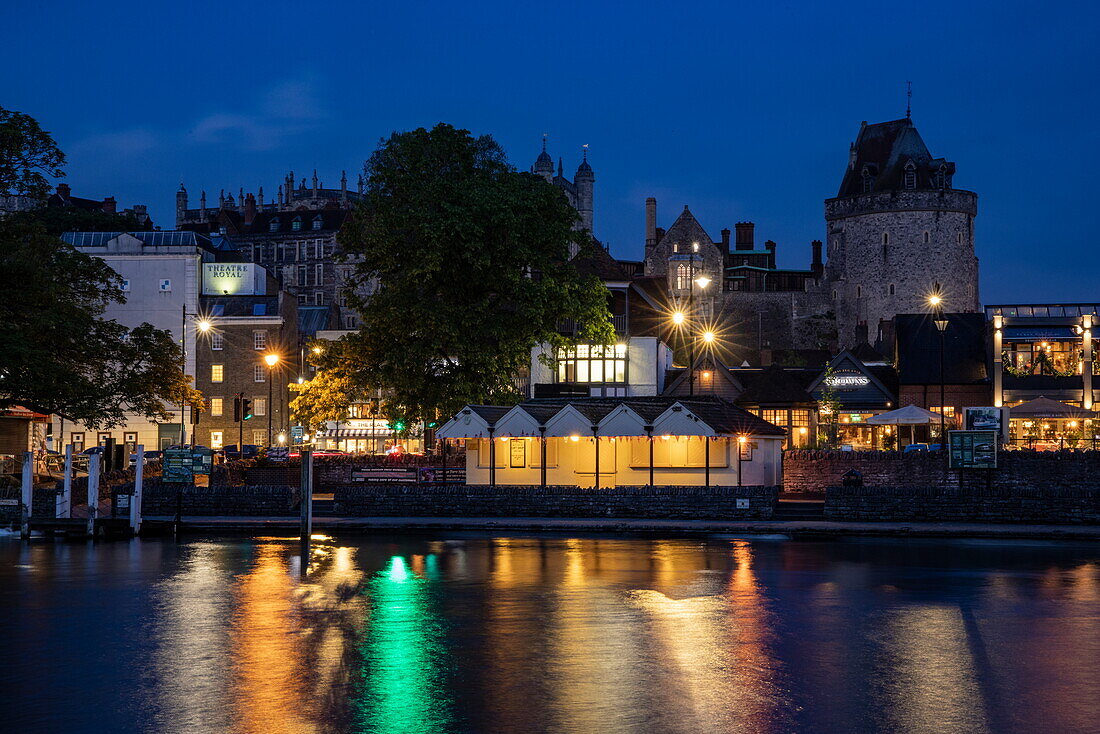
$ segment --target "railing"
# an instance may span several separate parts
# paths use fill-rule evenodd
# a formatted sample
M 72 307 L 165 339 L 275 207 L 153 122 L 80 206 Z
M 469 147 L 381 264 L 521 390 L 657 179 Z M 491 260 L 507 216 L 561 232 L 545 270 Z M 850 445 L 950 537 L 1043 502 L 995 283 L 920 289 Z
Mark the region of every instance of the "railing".
M 561 319 L 557 325 L 557 331 L 562 334 L 569 335 L 575 335 L 578 331 L 580 327 L 574 319 Z M 624 314 L 622 315 L 612 315 L 611 320 L 614 331 L 618 334 L 626 334 L 628 323 L 628 316 Z

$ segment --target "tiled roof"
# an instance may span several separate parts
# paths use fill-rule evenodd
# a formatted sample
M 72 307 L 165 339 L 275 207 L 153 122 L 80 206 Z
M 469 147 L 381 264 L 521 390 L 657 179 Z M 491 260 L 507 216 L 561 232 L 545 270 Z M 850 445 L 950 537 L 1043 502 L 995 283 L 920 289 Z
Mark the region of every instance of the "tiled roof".
M 890 121 L 863 126 L 853 146 L 855 159 L 846 171 L 839 190 L 838 197 L 852 196 L 863 193 L 863 172 L 866 167 L 874 178 L 873 192 L 898 190 L 903 186 L 905 165 L 912 160 L 917 176 L 916 189 L 934 189 L 933 175 L 941 165 L 946 166 L 948 174 L 954 173 L 954 164 L 941 159 L 934 159 L 909 118 Z
M 898 378 L 899 384 L 923 385 L 940 384 L 939 366 L 940 335 L 930 314 L 898 314 L 895 319 Z M 944 383 L 949 384 L 978 384 L 987 381 L 985 334 L 985 316 L 979 313 L 946 314 L 948 325 L 943 336 L 944 360 Z

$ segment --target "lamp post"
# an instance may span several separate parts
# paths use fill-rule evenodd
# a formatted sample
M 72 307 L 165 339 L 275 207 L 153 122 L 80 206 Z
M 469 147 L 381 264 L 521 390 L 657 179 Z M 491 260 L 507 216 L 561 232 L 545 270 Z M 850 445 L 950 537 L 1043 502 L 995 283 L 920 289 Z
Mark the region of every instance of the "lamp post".
M 182 307 L 181 334 L 181 372 L 186 383 L 186 342 L 187 320 L 189 316 L 197 319 L 197 330 L 203 333 L 208 333 L 212 328 L 212 323 L 207 319 L 196 313 L 187 313 L 185 303 Z M 186 446 L 186 423 L 185 418 L 186 390 L 181 388 L 180 413 L 180 446 Z
M 943 452 L 947 452 L 946 433 L 945 378 L 944 363 L 945 355 L 945 333 L 948 323 L 942 307 L 943 299 L 937 292 L 929 297 L 928 301 L 934 312 L 933 322 L 939 334 L 939 365 L 940 387 L 940 412 L 941 418 L 940 445 Z
M 742 450 L 747 438 L 743 435 L 739 435 L 737 438 L 737 444 L 736 448 L 737 452 L 737 465 L 738 487 L 743 486 L 742 471 Z
M 692 322 L 692 328 L 697 322 L 694 306 L 694 288 L 697 284 L 703 291 L 711 281 L 705 274 L 695 278 L 694 273 L 695 252 L 698 248 L 698 244 L 694 242 L 691 257 L 691 278 L 689 282 L 689 294 L 688 317 Z M 689 347 L 689 396 L 694 396 L 695 368 L 695 337 L 690 330 L 688 335 Z M 714 341 L 714 333 L 708 330 L 702 334 L 703 341 L 709 344 Z M 678 313 L 673 316 L 674 323 L 681 324 L 684 320 L 683 314 Z
M 269 391 L 268 404 L 266 408 L 268 416 L 267 441 L 269 446 L 272 445 L 273 419 L 273 392 L 274 370 L 279 361 L 279 356 L 274 353 L 269 353 L 263 357 L 269 369 L 268 379 L 269 387 Z

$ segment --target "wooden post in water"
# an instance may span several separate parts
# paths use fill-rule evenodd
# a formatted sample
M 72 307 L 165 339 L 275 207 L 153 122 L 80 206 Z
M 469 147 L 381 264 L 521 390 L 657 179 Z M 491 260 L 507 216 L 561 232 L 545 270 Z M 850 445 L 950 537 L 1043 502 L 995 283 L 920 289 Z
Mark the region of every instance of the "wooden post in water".
M 33 504 L 33 468 L 34 457 L 33 452 L 28 451 L 23 453 L 21 484 L 21 538 L 30 538 L 30 521 Z
M 702 436 L 705 446 L 705 477 L 704 486 L 709 488 L 710 484 L 710 438 L 706 436 Z
M 313 451 L 304 449 L 300 451 L 301 459 L 301 468 L 300 491 L 301 498 L 300 515 L 300 539 L 304 547 L 308 543 L 312 534 L 312 505 L 313 483 Z M 302 564 L 308 564 L 308 556 L 303 556 Z
M 73 445 L 68 443 L 65 447 L 65 455 L 62 484 L 62 493 L 57 497 L 55 506 L 56 510 L 55 516 L 58 518 L 69 518 L 71 514 L 72 480 L 73 470 Z
M 142 502 L 144 463 L 144 446 L 139 444 L 135 447 L 136 455 L 135 481 L 133 494 L 131 498 L 130 509 L 130 524 L 133 535 L 138 536 L 140 532 L 142 516 L 141 506 Z
M 95 536 L 95 520 L 97 513 L 99 498 L 100 468 L 101 468 L 102 454 L 96 454 L 89 455 L 88 481 L 87 504 L 88 509 L 87 528 L 87 534 L 94 538 Z

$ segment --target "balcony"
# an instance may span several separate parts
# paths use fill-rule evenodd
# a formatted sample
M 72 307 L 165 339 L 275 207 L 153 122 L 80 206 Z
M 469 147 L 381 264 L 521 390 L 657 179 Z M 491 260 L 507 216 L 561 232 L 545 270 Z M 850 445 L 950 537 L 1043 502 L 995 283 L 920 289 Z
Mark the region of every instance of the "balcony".
M 573 336 L 577 334 L 579 327 L 575 320 L 571 319 L 564 319 L 558 322 L 557 328 L 558 332 L 564 335 Z M 624 315 L 612 315 L 611 320 L 613 328 L 617 335 L 627 335 L 628 316 Z

